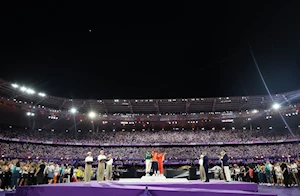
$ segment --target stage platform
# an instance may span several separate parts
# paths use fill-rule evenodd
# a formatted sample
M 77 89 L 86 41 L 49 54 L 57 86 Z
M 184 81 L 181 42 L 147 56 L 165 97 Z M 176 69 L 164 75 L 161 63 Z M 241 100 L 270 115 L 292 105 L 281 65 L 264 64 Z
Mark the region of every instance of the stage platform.
M 169 195 L 176 196 L 180 196 L 184 195 L 189 196 L 203 195 L 208 196 L 219 196 L 223 195 L 228 196 L 278 196 L 275 194 L 262 193 L 258 192 L 258 185 L 253 183 L 239 182 L 227 182 L 215 180 L 211 180 L 210 182 L 206 183 L 199 180 L 175 179 L 174 178 L 168 179 L 163 179 L 158 177 L 137 179 L 121 179 L 118 181 L 104 181 L 100 183 L 93 181 L 89 184 L 81 182 L 47 185 L 29 186 L 18 187 L 14 196 L 46 196 L 61 195 L 84 196 L 108 195 L 121 196 L 151 196 L 146 194 L 146 192 L 150 193 L 153 196 L 164 196 Z M 160 181 L 154 181 L 160 178 Z
M 144 176 L 140 178 L 122 178 L 117 182 L 128 183 L 137 183 L 146 182 L 144 183 L 151 182 L 169 183 L 171 183 L 169 182 L 180 183 L 189 183 L 189 181 L 185 178 L 167 178 L 164 176 Z
M 150 178 L 142 179 L 133 178 L 129 179 L 120 179 L 119 181 L 115 181 L 109 182 L 107 183 L 113 184 L 126 185 L 145 186 L 166 187 L 173 188 L 171 187 L 178 188 L 199 188 L 204 189 L 225 190 L 237 190 L 254 192 L 258 192 L 258 185 L 254 183 L 240 182 L 234 181 L 230 182 L 226 182 L 221 180 L 210 180 L 210 182 L 203 182 L 199 180 L 188 180 L 185 178 L 168 178 L 164 180 L 160 179 L 162 178 L 157 178 L 154 180 Z

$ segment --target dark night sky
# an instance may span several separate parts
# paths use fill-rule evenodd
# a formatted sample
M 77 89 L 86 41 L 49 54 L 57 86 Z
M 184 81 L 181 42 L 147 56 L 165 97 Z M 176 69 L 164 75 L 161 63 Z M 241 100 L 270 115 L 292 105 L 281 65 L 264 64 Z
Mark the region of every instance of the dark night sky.
M 18 4 L 11 2 L 1 6 L 0 77 L 8 81 L 26 85 L 50 95 L 74 98 L 124 99 L 135 98 L 181 98 L 267 94 L 252 59 L 249 47 L 251 45 L 263 75 L 272 93 L 277 93 L 300 89 L 300 24 L 299 3 L 277 4 L 270 1 L 230 1 L 190 4 L 158 4 L 151 2 L 140 3 L 84 4 L 71 2 L 67 4 L 44 3 L 34 4 L 29 2 Z

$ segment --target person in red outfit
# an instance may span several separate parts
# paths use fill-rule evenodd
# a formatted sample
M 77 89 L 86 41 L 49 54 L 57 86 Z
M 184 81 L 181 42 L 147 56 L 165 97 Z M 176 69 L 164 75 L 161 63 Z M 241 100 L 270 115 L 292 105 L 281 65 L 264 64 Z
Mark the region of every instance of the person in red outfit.
M 159 152 L 157 156 L 158 162 L 158 167 L 160 175 L 164 176 L 162 175 L 164 175 L 163 163 L 165 159 L 165 155 L 166 153 Z

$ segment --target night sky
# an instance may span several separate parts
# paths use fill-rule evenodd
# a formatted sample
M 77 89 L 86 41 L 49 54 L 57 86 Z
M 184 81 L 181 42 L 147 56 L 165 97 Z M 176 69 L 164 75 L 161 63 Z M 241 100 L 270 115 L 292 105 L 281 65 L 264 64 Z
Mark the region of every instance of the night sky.
M 230 1 L 190 4 L 160 3 L 147 1 L 143 3 L 102 3 L 93 4 L 70 2 L 64 4 L 48 3 L 35 4 L 28 2 L 20 4 L 11 2 L 1 5 L 0 77 L 6 80 L 31 87 L 50 95 L 72 98 L 99 99 L 173 98 L 214 97 L 221 96 L 258 95 L 267 93 L 256 68 L 249 49 L 250 44 L 262 73 L 272 93 L 280 93 L 300 89 L 300 3 L 277 4 L 272 1 Z

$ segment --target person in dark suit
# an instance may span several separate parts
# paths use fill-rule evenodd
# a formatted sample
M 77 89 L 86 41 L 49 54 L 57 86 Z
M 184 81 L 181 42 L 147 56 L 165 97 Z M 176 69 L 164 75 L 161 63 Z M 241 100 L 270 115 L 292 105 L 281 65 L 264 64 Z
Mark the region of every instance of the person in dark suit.
M 205 182 L 209 182 L 208 172 L 209 162 L 208 163 L 209 160 L 206 152 L 203 152 L 204 157 L 203 158 L 203 165 L 204 169 L 206 176 L 205 174 L 206 178 Z
M 221 156 L 220 158 L 222 162 L 223 167 L 226 180 L 226 182 L 230 182 L 231 181 L 231 177 L 229 167 L 229 159 L 228 155 L 227 155 L 225 150 L 223 149 L 221 152 Z

